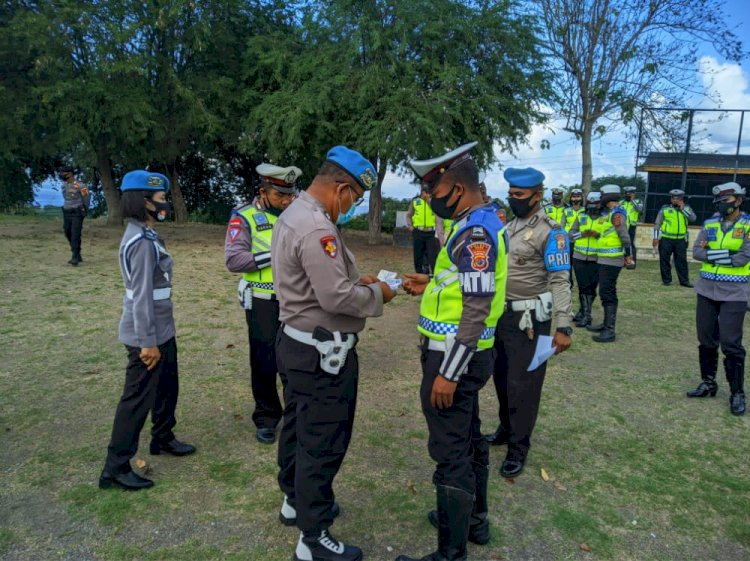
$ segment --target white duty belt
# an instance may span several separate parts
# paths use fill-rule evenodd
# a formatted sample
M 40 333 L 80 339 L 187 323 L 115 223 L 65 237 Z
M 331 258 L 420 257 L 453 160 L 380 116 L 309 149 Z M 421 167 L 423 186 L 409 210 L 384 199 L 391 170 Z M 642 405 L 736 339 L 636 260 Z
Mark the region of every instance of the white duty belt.
M 320 342 L 313 337 L 312 333 L 296 329 L 284 323 L 283 330 L 288 336 L 297 341 L 314 347 Z M 339 333 L 341 337 L 341 345 L 345 347 L 347 351 L 351 349 L 356 345 L 357 339 L 355 335 L 350 333 L 345 335 L 338 332 L 333 332 L 334 334 Z
M 171 295 L 171 287 L 165 288 L 153 289 L 153 301 L 166 300 L 170 299 Z M 131 289 L 126 289 L 125 294 L 128 299 L 132 300 L 135 292 Z
M 322 341 L 315 338 L 312 333 L 307 332 L 296 329 L 288 325 L 284 325 L 283 332 L 291 338 L 297 341 L 314 347 L 318 352 L 320 356 L 320 368 L 329 374 L 338 375 L 341 369 L 346 362 L 348 352 L 357 344 L 357 336 L 354 334 L 343 334 L 339 331 L 331 332 L 333 339 L 331 340 Z

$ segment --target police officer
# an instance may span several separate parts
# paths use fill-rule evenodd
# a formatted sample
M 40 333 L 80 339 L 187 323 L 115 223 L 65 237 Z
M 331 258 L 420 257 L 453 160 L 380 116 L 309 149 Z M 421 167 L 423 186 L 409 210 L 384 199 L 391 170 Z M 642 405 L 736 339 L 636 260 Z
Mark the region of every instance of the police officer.
M 571 190 L 569 198 L 569 204 L 565 209 L 563 213 L 564 219 L 561 225 L 563 225 L 567 233 L 569 233 L 576 219 L 581 213 L 585 212 L 585 208 L 583 202 L 583 193 L 581 189 L 576 188 Z
M 364 195 L 377 181 L 376 169 L 360 153 L 337 145 L 328 152 L 326 160 L 311 183 L 276 221 L 271 250 L 271 260 L 282 325 L 277 338 L 277 360 L 280 372 L 286 379 L 284 420 L 279 440 L 279 484 L 285 496 L 281 514 L 288 520 L 293 518 L 301 532 L 295 553 L 297 561 L 324 560 L 356 561 L 362 558 L 362 550 L 338 541 L 328 532 L 335 513 L 332 485 L 349 445 L 354 418 L 358 383 L 357 333 L 364 328 L 366 318 L 382 315 L 383 305 L 395 296 L 388 285 L 371 276 L 360 277 L 354 260 L 336 226 L 350 220 Z
M 546 362 L 531 372 L 527 371 L 535 351 L 539 335 L 549 335 L 553 315 L 557 326 L 553 341 L 557 354 L 564 351 L 571 345 L 571 290 L 569 282 L 570 255 L 568 237 L 561 225 L 552 219 L 541 206 L 544 175 L 534 168 L 507 168 L 503 174 L 509 185 L 509 205 L 515 217 L 507 226 L 509 237 L 507 297 L 506 310 L 498 322 L 495 343 L 496 355 L 493 378 L 498 397 L 500 425 L 496 432 L 487 438 L 492 445 L 508 444 L 508 452 L 499 472 L 505 477 L 513 478 L 522 472 L 531 443 L 530 439 L 536 421 L 546 369 Z
M 552 188 L 552 196 L 551 203 L 544 205 L 544 209 L 548 216 L 554 221 L 561 226 L 565 227 L 565 212 L 568 207 L 563 200 L 564 191 L 561 187 Z
M 573 257 L 573 268 L 575 272 L 578 287 L 580 306 L 579 311 L 573 319 L 577 327 L 586 327 L 590 325 L 592 320 L 591 316 L 593 303 L 596 297 L 599 271 L 597 264 L 598 254 L 598 242 L 599 232 L 594 230 L 594 224 L 601 214 L 601 192 L 591 191 L 587 196 L 587 203 L 585 209 L 578 213 L 569 233 L 570 238 L 574 248 Z
M 81 255 L 81 240 L 83 221 L 88 211 L 90 204 L 90 192 L 86 186 L 75 180 L 74 169 L 69 166 L 65 166 L 60 169 L 59 175 L 63 182 L 62 192 L 64 200 L 63 206 L 64 232 L 70 246 L 72 254 L 69 264 L 76 266 L 83 261 Z
M 438 251 L 438 239 L 436 235 L 436 218 L 430 207 L 428 190 L 423 186 L 419 195 L 411 200 L 406 217 L 407 227 L 412 234 L 413 242 L 413 256 L 415 272 L 428 274 L 433 271 Z
M 741 213 L 741 206 L 745 199 L 745 190 L 736 183 L 731 182 L 713 187 L 714 201 L 717 214 L 706 221 L 693 247 L 693 258 L 703 262 L 695 289 L 697 293 L 696 324 L 699 347 L 699 361 L 702 381 L 697 388 L 686 393 L 688 397 L 714 397 L 717 392 L 716 376 L 718 365 L 718 347 L 720 344 L 724 357 L 724 367 L 731 394 L 730 401 L 730 412 L 734 415 L 745 415 L 744 374 L 745 350 L 742 344 L 743 325 L 748 297 L 748 281 L 750 277 L 750 216 Z
M 643 211 L 644 206 L 642 200 L 636 197 L 636 186 L 625 186 L 623 189 L 624 193 L 624 197 L 619 204 L 625 210 L 628 220 L 628 229 L 631 242 L 631 252 L 633 260 L 632 268 L 635 268 L 637 261 L 636 232 L 638 224 L 640 220 L 640 215 Z
M 99 480 L 99 487 L 105 489 L 114 486 L 135 490 L 151 487 L 153 482 L 134 473 L 129 461 L 137 451 L 139 436 L 150 409 L 152 420 L 150 454 L 168 453 L 177 456 L 192 454 L 196 450 L 194 446 L 177 441 L 172 430 L 176 426 L 175 411 L 178 395 L 178 367 L 171 293 L 173 259 L 153 226 L 167 218 L 170 208 L 165 196 L 169 186 L 167 178 L 161 174 L 139 170 L 126 173 L 121 184 L 123 214 L 129 221 L 122 239 L 119 252 L 120 267 L 125 287 L 122 316 L 119 328 L 119 340 L 125 345 L 128 355 L 124 389 L 116 411 L 105 465 Z
M 669 192 L 671 199 L 671 205 L 665 205 L 659 210 L 654 225 L 654 231 L 653 248 L 658 246 L 660 262 L 660 269 L 662 281 L 666 287 L 672 283 L 671 264 L 672 255 L 674 255 L 674 262 L 678 278 L 681 286 L 688 287 L 694 286 L 689 282 L 687 258 L 688 232 L 688 223 L 696 221 L 696 216 L 692 209 L 684 203 L 684 190 L 674 189 Z
M 244 309 L 248 329 L 251 375 L 251 384 L 255 407 L 252 418 L 256 426 L 256 436 L 259 442 L 269 444 L 275 443 L 276 434 L 275 430 L 282 416 L 283 411 L 276 387 L 277 368 L 275 350 L 275 340 L 279 325 L 279 306 L 274 289 L 270 250 L 274 225 L 278 217 L 289 205 L 297 193 L 296 181 L 303 174 L 297 166 L 283 167 L 265 163 L 256 167 L 260 182 L 257 200 L 250 204 L 246 204 L 232 210 L 225 240 L 225 262 L 229 271 L 243 273 L 238 290 L 240 304 Z
M 615 338 L 615 328 L 618 304 L 617 289 L 617 281 L 623 266 L 632 264 L 632 258 L 630 254 L 630 238 L 627 226 L 627 217 L 624 210 L 619 205 L 619 200 L 621 196 L 620 187 L 616 185 L 610 184 L 601 187 L 601 215 L 593 222 L 592 229 L 596 239 L 599 294 L 604 312 L 604 317 L 602 323 L 595 325 L 588 325 L 586 329 L 599 333 L 591 338 L 596 342 L 613 342 Z
M 430 522 L 438 528 L 438 549 L 422 561 L 466 559 L 467 540 L 485 545 L 490 539 L 487 496 L 489 465 L 488 445 L 481 435 L 478 393 L 492 374 L 495 325 L 503 311 L 507 268 L 504 229 L 494 207 L 485 200 L 479 187 L 477 166 L 470 156 L 470 150 L 479 143 L 472 142 L 434 159 L 409 162 L 415 173 L 431 187 L 431 206 L 437 216 L 456 220 L 449 240 L 438 256 L 434 276 L 406 274 L 404 288 L 411 294 L 422 295 L 418 330 L 422 335 L 421 348 L 422 380 L 420 397 L 429 432 L 428 447 L 430 455 L 437 464 L 433 479 L 437 489 L 437 510 L 429 513 Z M 398 561 L 413 561 L 411 557 L 399 556 Z

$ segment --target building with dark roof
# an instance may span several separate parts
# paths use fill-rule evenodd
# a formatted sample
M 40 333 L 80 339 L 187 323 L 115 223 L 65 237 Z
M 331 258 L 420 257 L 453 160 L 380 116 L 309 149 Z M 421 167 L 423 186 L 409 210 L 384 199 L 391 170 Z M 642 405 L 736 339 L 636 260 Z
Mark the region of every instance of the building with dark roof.
M 650 152 L 636 170 L 648 173 L 645 197 L 645 209 L 644 221 L 652 224 L 661 206 L 670 203 L 669 191 L 673 189 L 685 189 L 687 203 L 695 210 L 698 219 L 695 224 L 699 225 L 714 213 L 711 189 L 716 185 L 734 180 L 750 192 L 750 155 Z

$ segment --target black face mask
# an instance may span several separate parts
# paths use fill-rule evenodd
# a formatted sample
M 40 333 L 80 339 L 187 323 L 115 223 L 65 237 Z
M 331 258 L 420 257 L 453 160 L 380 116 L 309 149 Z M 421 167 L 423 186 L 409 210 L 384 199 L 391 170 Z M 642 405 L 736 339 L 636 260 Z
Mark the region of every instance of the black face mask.
M 580 199 L 571 199 L 570 202 L 570 204 L 575 206 L 579 206 L 582 204 L 582 200 Z
M 714 204 L 714 209 L 719 213 L 720 217 L 725 217 L 730 215 L 734 213 L 737 208 L 737 202 L 735 201 L 733 202 L 719 202 Z
M 562 194 L 553 194 L 552 197 L 552 202 L 555 204 L 559 204 L 561 201 L 562 203 Z
M 531 212 L 531 208 L 535 205 L 531 203 L 532 196 L 522 199 L 509 198 L 508 203 L 515 217 L 524 218 Z
M 453 205 L 448 206 L 447 202 L 450 198 L 452 196 L 455 184 L 444 197 L 437 197 L 433 196 L 429 203 L 430 207 L 434 214 L 441 218 L 446 219 L 452 218 L 460 200 L 460 196 Z
M 161 222 L 165 221 L 169 215 L 171 211 L 171 204 L 164 202 L 158 202 L 151 199 L 151 203 L 155 206 L 155 210 L 148 210 L 149 215 L 155 220 Z
M 600 206 L 591 204 L 590 205 L 586 205 L 586 212 L 590 215 L 596 215 L 600 214 L 601 210 Z

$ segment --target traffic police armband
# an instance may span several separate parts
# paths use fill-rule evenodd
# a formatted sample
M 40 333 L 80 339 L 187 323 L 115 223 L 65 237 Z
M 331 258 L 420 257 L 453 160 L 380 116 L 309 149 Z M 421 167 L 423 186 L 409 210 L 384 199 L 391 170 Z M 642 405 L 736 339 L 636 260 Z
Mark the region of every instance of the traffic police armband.
M 470 236 L 466 239 L 464 247 L 461 249 L 458 261 L 458 276 L 462 294 L 470 296 L 493 296 L 495 292 L 495 266 L 497 255 L 497 250 L 494 243 L 482 227 L 474 227 Z
M 544 259 L 546 268 L 549 272 L 553 272 L 570 270 L 570 248 L 568 236 L 563 229 L 555 229 L 550 232 L 549 239 L 544 254 Z

